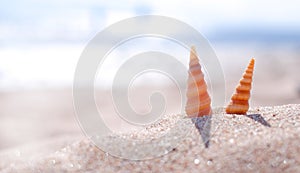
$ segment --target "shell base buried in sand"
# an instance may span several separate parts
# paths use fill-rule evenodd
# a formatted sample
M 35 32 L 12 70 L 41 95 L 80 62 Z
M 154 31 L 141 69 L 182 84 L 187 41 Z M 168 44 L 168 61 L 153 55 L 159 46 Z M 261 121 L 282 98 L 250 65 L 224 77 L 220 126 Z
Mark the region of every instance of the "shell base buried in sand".
M 247 105 L 229 105 L 226 109 L 226 113 L 229 114 L 241 114 L 245 115 L 247 112 L 249 108 L 249 106 Z

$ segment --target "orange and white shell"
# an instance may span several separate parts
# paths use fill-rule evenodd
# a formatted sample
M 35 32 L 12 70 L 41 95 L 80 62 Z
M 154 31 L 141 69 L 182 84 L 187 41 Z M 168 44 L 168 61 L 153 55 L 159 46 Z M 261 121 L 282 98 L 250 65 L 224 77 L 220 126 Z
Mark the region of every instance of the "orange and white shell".
M 201 66 L 200 66 L 198 57 L 194 46 L 191 47 L 190 56 L 189 71 L 187 93 L 187 103 L 185 109 L 186 113 L 188 117 L 198 117 L 202 116 L 209 115 L 212 113 L 211 106 L 211 100 L 209 95 L 207 91 L 207 87 L 206 83 L 204 79 L 204 75 L 201 70 Z
M 250 93 L 252 81 L 253 74 L 254 68 L 255 60 L 256 59 L 252 58 L 244 74 L 243 73 L 243 77 L 240 81 L 240 84 L 236 87 L 236 91 L 233 95 L 230 103 L 226 108 L 226 113 L 229 114 L 246 114 L 249 108 L 249 103 Z

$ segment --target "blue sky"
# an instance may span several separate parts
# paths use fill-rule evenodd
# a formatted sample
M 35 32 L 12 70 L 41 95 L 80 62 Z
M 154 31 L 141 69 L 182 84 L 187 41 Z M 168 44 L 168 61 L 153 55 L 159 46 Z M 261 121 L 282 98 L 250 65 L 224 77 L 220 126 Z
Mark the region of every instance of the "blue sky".
M 148 0 L 144 1 L 133 0 L 125 1 L 98 1 L 94 0 L 88 2 L 81 0 L 70 1 L 48 0 L 43 1 L 33 0 L 21 1 L 12 0 L 0 3 L 0 11 L 0 46 L 10 42 L 49 42 L 47 41 L 62 42 L 66 41 L 73 42 L 83 42 L 108 25 L 128 17 L 132 17 L 137 15 L 150 14 L 163 15 L 176 18 L 185 22 L 193 26 L 209 38 L 217 40 L 232 40 L 263 39 L 277 41 L 281 39 L 294 39 L 298 40 L 300 37 L 300 17 L 299 11 L 300 1 L 294 1 L 290 0 L 282 1 L 275 1 L 267 0 L 263 1 L 255 0 L 247 0 L 243 1 L 237 0 L 219 1 L 215 0 L 209 1 L 198 0 L 192 1 L 152 1 Z

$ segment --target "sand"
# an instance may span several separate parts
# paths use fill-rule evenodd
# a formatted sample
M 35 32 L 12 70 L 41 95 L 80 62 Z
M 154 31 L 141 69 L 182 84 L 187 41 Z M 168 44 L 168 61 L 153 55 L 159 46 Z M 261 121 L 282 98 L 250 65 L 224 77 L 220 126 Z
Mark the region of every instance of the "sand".
M 213 116 L 205 118 L 207 122 L 212 122 L 197 128 L 190 120 L 186 121 L 185 126 L 191 126 L 191 132 L 181 131 L 181 126 L 177 132 L 181 134 L 186 133 L 186 136 L 168 153 L 160 157 L 148 160 L 136 161 L 118 158 L 100 150 L 88 139 L 82 139 L 72 144 L 68 145 L 57 151 L 40 157 L 33 160 L 9 164 L 5 166 L 0 167 L 1 172 L 300 172 L 300 105 L 289 105 L 270 107 L 259 107 L 251 109 L 248 113 L 248 116 L 238 115 L 226 115 L 223 108 L 215 109 Z M 174 125 L 174 119 L 181 119 L 180 115 L 177 116 L 171 115 L 161 121 L 141 131 L 135 133 L 134 135 L 122 134 L 125 138 L 135 138 L 144 139 L 148 138 L 147 133 L 152 137 L 159 136 L 164 131 L 152 129 L 165 128 Z M 199 123 L 203 122 L 203 119 L 193 119 Z M 148 148 L 149 152 L 154 149 Z M 127 146 L 122 146 L 125 150 Z

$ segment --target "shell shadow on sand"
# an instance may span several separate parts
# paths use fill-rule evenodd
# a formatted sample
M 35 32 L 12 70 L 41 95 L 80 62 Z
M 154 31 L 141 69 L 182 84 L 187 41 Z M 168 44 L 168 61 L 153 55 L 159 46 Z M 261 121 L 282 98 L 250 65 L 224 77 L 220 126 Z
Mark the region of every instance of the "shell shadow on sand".
M 212 115 L 206 115 L 208 116 L 199 117 L 195 117 L 191 119 L 198 131 L 201 136 L 203 142 L 205 147 L 208 148 L 210 143 L 211 131 Z M 271 125 L 260 115 L 262 114 L 249 114 L 244 116 L 247 117 L 267 127 L 271 127 Z
M 196 117 L 195 117 L 191 119 L 198 131 L 201 136 L 203 142 L 206 148 L 210 147 L 209 146 L 210 138 L 211 134 L 211 123 L 212 115 L 206 115 L 208 116 Z
M 255 121 L 260 123 L 265 126 L 270 127 L 272 126 L 260 115 L 262 114 L 247 114 L 249 115 L 244 115 L 249 118 L 250 118 Z

